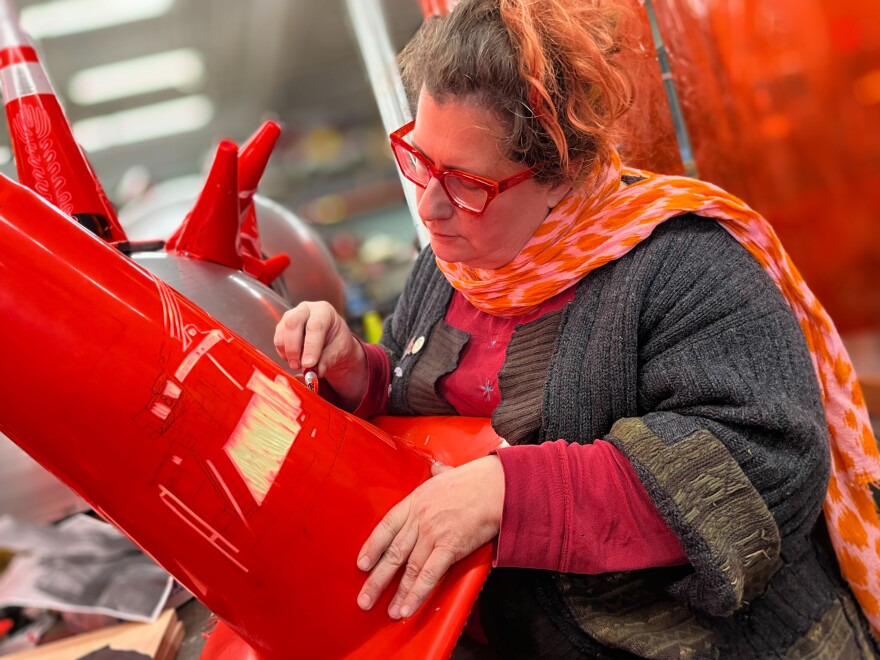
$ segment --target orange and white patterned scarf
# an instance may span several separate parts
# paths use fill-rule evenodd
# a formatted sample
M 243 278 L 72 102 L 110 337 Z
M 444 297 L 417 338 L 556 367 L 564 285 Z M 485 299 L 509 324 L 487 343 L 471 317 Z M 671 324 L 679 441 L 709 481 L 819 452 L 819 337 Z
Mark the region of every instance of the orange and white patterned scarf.
M 663 176 L 622 166 L 616 153 L 610 162 L 597 169 L 589 185 L 572 192 L 556 206 L 517 257 L 501 269 L 487 270 L 437 260 L 438 266 L 452 284 L 478 309 L 499 316 L 517 316 L 533 310 L 546 300 L 574 284 L 592 270 L 622 256 L 647 237 L 663 221 L 687 212 L 716 220 L 752 254 L 775 281 L 800 323 L 818 376 L 830 435 L 832 467 L 824 511 L 832 541 L 843 573 L 876 634 L 880 638 L 880 519 L 868 485 L 880 482 L 880 453 L 872 431 L 865 403 L 854 369 L 831 319 L 805 283 L 767 221 L 734 196 L 709 183 L 685 177 Z M 643 178 L 627 187 L 620 184 L 623 175 Z

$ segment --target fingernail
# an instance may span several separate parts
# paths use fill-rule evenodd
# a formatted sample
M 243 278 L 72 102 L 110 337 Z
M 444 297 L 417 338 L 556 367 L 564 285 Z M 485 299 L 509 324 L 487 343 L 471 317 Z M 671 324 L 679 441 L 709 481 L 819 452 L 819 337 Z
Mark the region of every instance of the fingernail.
M 309 367 L 314 366 L 315 363 L 313 355 L 307 354 L 302 356 L 301 363 L 303 367 Z
M 401 618 L 401 614 L 399 606 L 393 604 L 389 609 L 389 616 L 393 619 L 397 619 Z
M 360 570 L 365 571 L 370 568 L 370 560 L 367 555 L 363 555 L 357 560 L 357 565 Z
M 357 600 L 359 607 L 364 610 L 368 610 L 372 605 L 372 600 L 368 594 L 360 594 Z
M 289 360 L 289 364 L 290 368 L 295 370 L 300 368 L 300 363 L 296 360 Z
M 400 608 L 399 614 L 401 618 L 408 618 L 412 613 L 412 609 L 409 605 L 404 605 L 404 606 Z

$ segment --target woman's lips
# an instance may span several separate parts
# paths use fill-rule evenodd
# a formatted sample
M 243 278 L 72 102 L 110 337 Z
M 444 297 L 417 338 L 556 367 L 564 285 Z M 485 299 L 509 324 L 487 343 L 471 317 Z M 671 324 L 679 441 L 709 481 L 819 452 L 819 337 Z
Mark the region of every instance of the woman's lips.
M 441 234 L 443 233 L 436 232 L 429 230 L 429 233 L 432 238 L 436 238 L 447 239 L 457 238 L 457 235 Z

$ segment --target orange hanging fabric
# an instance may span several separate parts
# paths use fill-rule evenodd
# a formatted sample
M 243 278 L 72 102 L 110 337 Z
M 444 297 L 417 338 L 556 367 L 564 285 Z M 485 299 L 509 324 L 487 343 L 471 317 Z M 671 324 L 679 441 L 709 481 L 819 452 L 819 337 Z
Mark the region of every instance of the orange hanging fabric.
M 807 286 L 767 221 L 738 198 L 711 184 L 686 177 L 665 176 L 622 166 L 616 152 L 605 166 L 597 166 L 582 187 L 572 192 L 552 211 L 520 254 L 509 265 L 491 271 L 436 260 L 447 278 L 477 309 L 500 316 L 520 315 L 535 309 L 544 301 L 569 287 L 593 270 L 620 257 L 649 236 L 659 223 L 687 212 L 716 220 L 759 261 L 775 282 L 798 319 L 807 342 L 819 380 L 830 435 L 832 472 L 823 510 L 842 571 L 876 633 L 880 636 L 880 519 L 868 485 L 880 482 L 880 455 L 854 368 L 831 319 Z M 642 179 L 628 186 L 621 184 L 622 175 Z

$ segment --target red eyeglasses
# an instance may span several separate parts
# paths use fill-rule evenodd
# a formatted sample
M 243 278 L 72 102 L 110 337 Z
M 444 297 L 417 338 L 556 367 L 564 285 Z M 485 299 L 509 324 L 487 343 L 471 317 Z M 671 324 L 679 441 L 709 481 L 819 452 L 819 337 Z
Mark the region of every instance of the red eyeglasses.
M 416 121 L 411 121 L 390 135 L 392 149 L 396 160 L 402 172 L 406 178 L 422 188 L 426 188 L 432 177 L 436 178 L 452 203 L 460 209 L 479 215 L 483 213 L 491 200 L 504 191 L 532 177 L 535 172 L 533 168 L 529 168 L 501 181 L 496 181 L 456 169 L 438 169 L 416 148 L 402 139 L 413 130 Z

